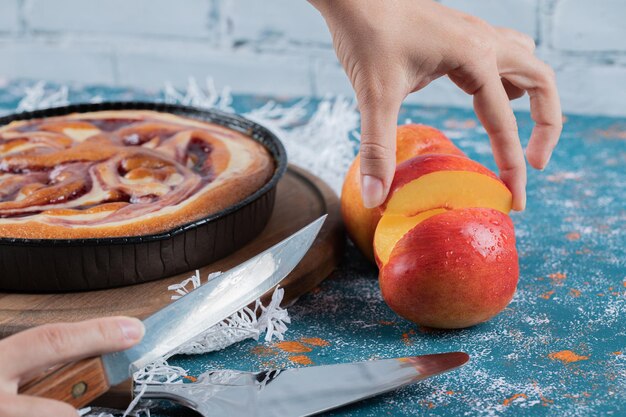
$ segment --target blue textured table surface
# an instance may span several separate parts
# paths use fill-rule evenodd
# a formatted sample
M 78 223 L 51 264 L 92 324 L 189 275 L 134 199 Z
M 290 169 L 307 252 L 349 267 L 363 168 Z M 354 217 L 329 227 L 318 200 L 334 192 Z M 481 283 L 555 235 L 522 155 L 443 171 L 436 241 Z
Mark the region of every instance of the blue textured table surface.
M 316 365 L 459 350 L 467 351 L 473 360 L 461 369 L 374 399 L 333 412 L 337 416 L 427 415 L 440 416 L 484 415 L 527 416 L 556 416 L 626 415 L 626 209 L 626 119 L 568 116 L 560 143 L 545 172 L 529 171 L 528 204 L 526 212 L 513 214 L 520 258 L 520 280 L 517 293 L 505 311 L 488 323 L 460 331 L 427 331 L 397 317 L 382 301 L 377 282 L 377 272 L 350 246 L 340 268 L 318 288 L 289 309 L 293 322 L 286 335 L 289 344 L 264 344 L 249 340 L 214 354 L 176 358 L 171 362 L 189 369 L 192 376 L 213 368 L 252 370 L 269 367 Z M 472 158 L 495 169 L 485 133 L 469 110 L 405 106 L 400 120 L 408 119 L 441 128 Z M 108 88 L 70 90 L 70 101 L 85 101 L 95 95 L 108 99 L 159 99 L 161 94 Z M 0 110 L 6 112 L 15 109 L 24 84 L 12 83 L 0 88 Z M 240 113 L 264 104 L 264 98 L 236 97 L 232 106 Z M 518 115 L 521 138 L 528 138 L 532 125 L 527 112 Z

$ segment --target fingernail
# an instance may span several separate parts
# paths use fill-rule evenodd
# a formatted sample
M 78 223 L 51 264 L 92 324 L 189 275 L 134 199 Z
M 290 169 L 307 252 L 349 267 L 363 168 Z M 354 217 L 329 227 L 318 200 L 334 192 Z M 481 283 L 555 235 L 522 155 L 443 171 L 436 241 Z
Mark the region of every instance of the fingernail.
M 362 176 L 362 194 L 364 206 L 367 208 L 373 208 L 378 206 L 382 203 L 383 195 L 383 184 L 381 180 L 373 176 L 367 175 Z
M 124 338 L 129 341 L 136 341 L 140 340 L 143 336 L 145 331 L 143 323 L 139 320 L 134 318 L 121 318 L 118 322 L 123 334 Z

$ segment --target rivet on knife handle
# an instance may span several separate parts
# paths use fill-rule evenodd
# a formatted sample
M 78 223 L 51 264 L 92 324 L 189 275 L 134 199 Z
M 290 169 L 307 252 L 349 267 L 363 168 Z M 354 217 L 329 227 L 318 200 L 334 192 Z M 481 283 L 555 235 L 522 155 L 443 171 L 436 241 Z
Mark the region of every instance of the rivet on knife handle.
M 78 408 L 86 405 L 109 390 L 110 386 L 107 380 L 101 358 L 97 357 L 83 360 L 63 366 L 51 372 L 42 375 L 34 379 L 29 381 L 19 389 L 19 393 L 22 394 L 53 399 L 68 403 Z

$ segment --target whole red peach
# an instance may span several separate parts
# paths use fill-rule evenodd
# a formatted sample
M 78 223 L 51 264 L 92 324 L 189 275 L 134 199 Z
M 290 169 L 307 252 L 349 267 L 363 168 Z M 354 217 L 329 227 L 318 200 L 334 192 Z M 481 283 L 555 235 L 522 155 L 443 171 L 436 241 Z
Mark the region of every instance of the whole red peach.
M 398 241 L 380 270 L 379 281 L 383 296 L 388 305 L 399 315 L 420 325 L 437 328 L 462 328 L 474 325 L 490 319 L 504 309 L 513 297 L 518 280 L 519 270 L 513 223 L 507 215 L 497 210 L 486 208 L 464 208 L 436 214 L 417 224 Z

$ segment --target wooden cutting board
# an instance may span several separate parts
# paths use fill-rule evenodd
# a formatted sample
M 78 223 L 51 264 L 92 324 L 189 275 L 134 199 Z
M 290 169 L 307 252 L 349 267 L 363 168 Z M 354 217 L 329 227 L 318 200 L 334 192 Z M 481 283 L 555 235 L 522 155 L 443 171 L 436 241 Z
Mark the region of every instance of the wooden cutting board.
M 267 227 L 256 239 L 228 257 L 200 269 L 200 274 L 204 283 L 208 274 L 215 271 L 225 271 L 257 254 L 290 235 L 327 212 L 328 217 L 313 246 L 298 266 L 283 282 L 285 293 L 284 306 L 315 287 L 331 273 L 341 258 L 345 241 L 337 197 L 327 184 L 307 171 L 292 165 L 278 185 L 275 208 Z M 31 327 L 47 323 L 76 321 L 103 316 L 124 315 L 145 318 L 169 303 L 174 292 L 166 290 L 169 285 L 178 283 L 193 274 L 190 272 L 156 281 L 130 286 L 104 290 L 75 293 L 43 294 L 26 294 L 0 293 L 0 338 Z

